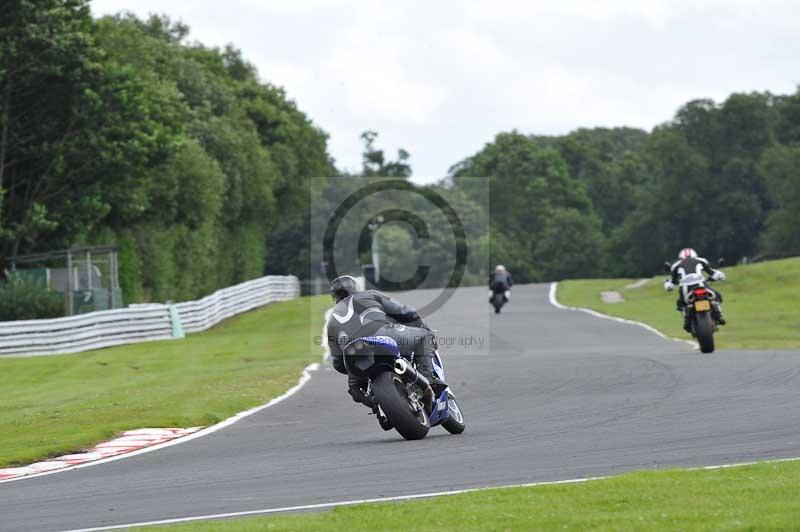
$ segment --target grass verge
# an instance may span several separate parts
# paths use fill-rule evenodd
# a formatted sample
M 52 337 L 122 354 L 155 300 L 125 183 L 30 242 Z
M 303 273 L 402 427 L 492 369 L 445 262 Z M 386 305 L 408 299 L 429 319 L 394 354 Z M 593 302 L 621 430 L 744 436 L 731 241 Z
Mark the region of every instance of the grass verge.
M 76 354 L 25 358 L 0 358 L 0 371 L 4 382 L 0 397 L 0 468 L 28 463 L 47 457 L 79 451 L 126 430 L 145 427 L 186 427 L 212 424 L 243 410 L 265 403 L 295 384 L 305 366 L 321 359 L 321 348 L 313 343 L 313 338 L 321 332 L 324 309 L 329 305 L 329 297 L 315 297 L 272 304 L 228 320 L 205 332 L 189 335 L 186 339 L 135 344 Z
M 772 348 L 800 348 L 800 290 L 800 257 L 754 264 L 724 268 L 728 280 L 714 285 L 724 296 L 724 311 L 729 325 L 721 327 L 716 337 L 717 348 L 767 349 Z M 676 292 L 666 293 L 662 286 L 665 275 L 655 277 L 640 288 L 626 288 L 636 279 L 575 280 L 560 283 L 557 294 L 558 301 L 565 305 L 589 308 L 610 315 L 644 322 L 675 338 L 691 338 L 682 330 L 682 319 L 675 309 Z M 618 291 L 626 301 L 620 303 L 603 303 L 600 294 L 604 291 Z
M 797 487 L 800 482 L 800 462 L 771 462 L 754 465 L 712 470 L 678 470 L 639 472 L 584 483 L 490 490 L 410 502 L 373 504 L 337 508 L 329 512 L 282 515 L 223 521 L 210 521 L 133 529 L 143 532 L 213 531 L 236 532 L 270 530 L 314 531 L 333 530 L 552 530 L 560 529 L 628 530 L 796 530 L 800 519 L 800 499 L 797 495 Z

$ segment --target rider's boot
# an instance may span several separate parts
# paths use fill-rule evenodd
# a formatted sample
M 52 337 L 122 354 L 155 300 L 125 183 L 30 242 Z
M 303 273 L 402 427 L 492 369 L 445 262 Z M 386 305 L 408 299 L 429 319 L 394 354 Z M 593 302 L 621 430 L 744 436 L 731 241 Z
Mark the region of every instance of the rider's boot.
M 681 311 L 683 312 L 684 322 L 683 327 L 686 332 L 691 333 L 692 331 L 692 327 L 690 314 L 685 310 Z
M 493 290 L 489 290 L 488 293 L 488 299 L 490 303 L 492 302 L 493 298 L 494 291 Z
M 366 391 L 368 384 L 368 378 L 349 374 L 348 377 L 348 392 L 355 402 L 366 404 L 367 406 L 371 406 L 366 396 Z
M 726 321 L 722 311 L 721 305 L 719 304 L 715 304 L 715 307 L 717 316 L 717 323 L 720 325 L 725 325 Z
M 511 294 L 510 290 L 506 290 L 504 293 L 505 301 L 508 302 L 510 301 L 510 294 Z
M 448 386 L 445 381 L 436 377 L 433 368 L 433 356 L 428 354 L 423 354 L 418 356 L 415 355 L 415 362 L 417 371 L 429 381 L 434 392 L 437 396 Z

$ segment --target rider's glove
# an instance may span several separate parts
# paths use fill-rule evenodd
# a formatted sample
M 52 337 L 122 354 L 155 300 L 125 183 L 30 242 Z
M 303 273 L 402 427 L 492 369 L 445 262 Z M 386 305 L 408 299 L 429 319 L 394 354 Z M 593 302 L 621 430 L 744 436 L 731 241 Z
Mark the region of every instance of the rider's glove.
M 671 279 L 666 279 L 663 286 L 666 291 L 670 291 L 674 290 L 675 286 Z
M 724 281 L 726 278 L 724 272 L 717 270 L 713 273 L 712 278 L 715 281 Z

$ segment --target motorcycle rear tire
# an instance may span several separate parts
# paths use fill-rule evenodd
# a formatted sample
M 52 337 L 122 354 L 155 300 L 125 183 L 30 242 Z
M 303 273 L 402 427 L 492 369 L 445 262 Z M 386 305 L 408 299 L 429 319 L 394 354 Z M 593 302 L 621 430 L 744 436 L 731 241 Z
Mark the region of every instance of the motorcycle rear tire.
M 695 333 L 702 353 L 712 353 L 715 349 L 713 332 L 714 334 L 714 323 L 710 312 L 700 312 L 695 315 Z
M 413 412 L 407 396 L 404 392 L 405 384 L 392 372 L 387 371 L 377 376 L 373 382 L 373 392 L 375 397 L 389 421 L 401 436 L 408 440 L 416 440 L 424 438 L 430 429 L 430 422 L 424 408 L 417 412 Z
M 503 295 L 499 293 L 495 293 L 492 299 L 492 303 L 495 309 L 495 313 L 499 314 L 503 305 L 505 303 Z

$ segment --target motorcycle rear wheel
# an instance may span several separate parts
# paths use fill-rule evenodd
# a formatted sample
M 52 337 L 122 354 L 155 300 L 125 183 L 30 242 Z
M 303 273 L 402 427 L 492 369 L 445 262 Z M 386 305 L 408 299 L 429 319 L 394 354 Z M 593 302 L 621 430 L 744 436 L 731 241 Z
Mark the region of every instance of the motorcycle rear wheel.
M 713 332 L 714 334 L 714 323 L 710 312 L 700 312 L 695 315 L 695 334 L 699 344 L 701 353 L 712 353 L 715 349 Z
M 505 302 L 504 300 L 504 296 L 503 295 L 499 293 L 495 293 L 492 300 L 492 303 L 495 309 L 495 313 L 499 314 L 501 311 L 501 309 Z
M 377 376 L 373 382 L 373 393 L 389 421 L 400 434 L 407 440 L 416 440 L 424 438 L 430 429 L 430 423 L 424 407 L 415 411 L 412 407 L 405 391 L 405 384 L 392 372 L 387 371 Z

